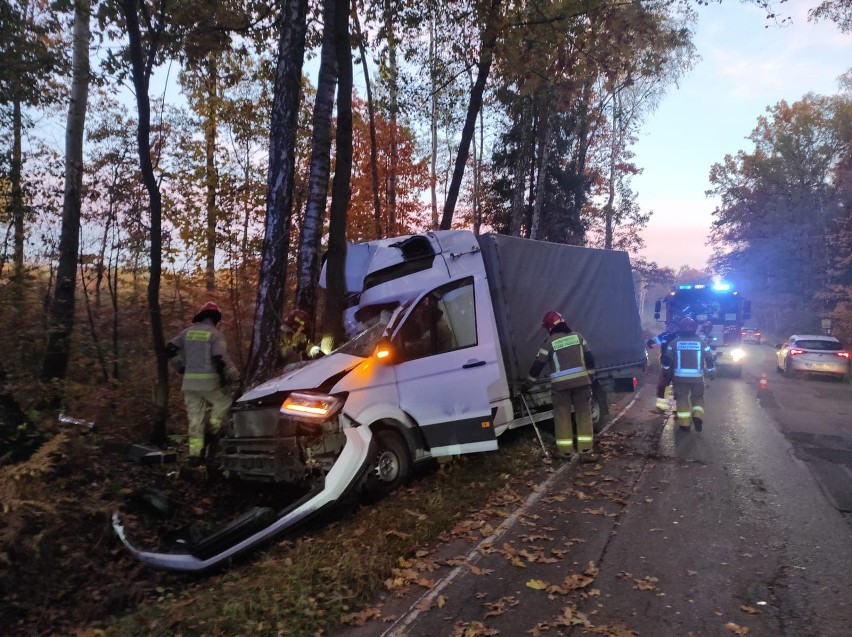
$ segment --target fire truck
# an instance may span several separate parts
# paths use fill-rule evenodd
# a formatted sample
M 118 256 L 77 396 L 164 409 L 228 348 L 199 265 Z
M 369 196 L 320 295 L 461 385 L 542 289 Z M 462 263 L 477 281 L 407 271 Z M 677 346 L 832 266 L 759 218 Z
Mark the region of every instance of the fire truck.
M 719 373 L 728 372 L 737 377 L 741 376 L 745 351 L 741 346 L 741 332 L 744 322 L 751 318 L 751 302 L 743 297 L 731 283 L 722 281 L 706 281 L 675 285 L 667 296 L 655 301 L 654 319 L 661 320 L 664 307 L 666 326 L 675 326 L 681 318 L 691 316 L 700 326 L 708 321 L 714 325 L 708 337 L 709 343 L 714 352 L 714 362 Z

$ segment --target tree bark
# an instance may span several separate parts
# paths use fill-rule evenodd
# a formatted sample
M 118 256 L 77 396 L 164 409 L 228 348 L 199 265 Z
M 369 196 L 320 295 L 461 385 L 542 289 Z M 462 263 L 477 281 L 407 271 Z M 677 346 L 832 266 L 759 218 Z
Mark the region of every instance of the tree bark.
M 353 145 L 352 134 L 352 99 L 353 77 L 351 47 L 349 33 L 349 0 L 337 0 L 336 27 L 336 48 L 339 71 L 336 146 L 337 153 L 331 207 L 327 278 L 328 287 L 326 301 L 325 330 L 332 335 L 335 345 L 342 343 L 345 335 L 342 317 L 344 297 L 347 291 L 345 279 L 346 239 L 346 222 L 350 196 Z
M 41 379 L 46 382 L 56 379 L 64 380 L 69 362 L 71 336 L 74 326 L 77 263 L 79 250 L 80 222 L 83 174 L 83 146 L 90 77 L 89 46 L 90 34 L 90 0 L 76 0 L 74 7 L 72 80 L 67 118 L 65 147 L 65 175 L 62 225 L 59 246 L 59 258 L 55 291 L 52 302 L 47 344 L 43 361 Z
M 445 202 L 440 229 L 445 230 L 450 229 L 469 153 L 471 141 L 475 131 L 476 120 L 482 105 L 484 92 L 494 55 L 498 33 L 497 21 L 501 0 L 491 0 L 491 6 L 486 23 L 483 27 L 481 53 L 478 65 L 477 77 L 472 90 L 450 186 L 447 198 Z
M 535 195 L 530 232 L 530 239 L 539 239 L 541 235 L 541 228 L 544 202 L 546 197 L 548 167 L 550 152 L 551 114 L 549 93 L 545 93 L 544 98 L 540 105 L 540 117 L 538 133 L 537 163 L 538 167 L 537 179 L 535 186 Z
M 308 313 L 312 318 L 316 316 L 319 269 L 319 255 L 327 202 L 331 160 L 331 137 L 335 90 L 338 75 L 335 34 L 335 13 L 337 0 L 323 0 L 323 37 L 312 123 L 312 151 L 308 188 L 308 199 L 301 230 L 297 262 L 297 284 L 295 305 Z M 315 323 L 313 319 L 308 327 L 308 337 L 313 337 Z
M 24 221 L 25 213 L 23 196 L 22 173 L 23 165 L 22 146 L 22 131 L 23 125 L 21 103 L 20 99 L 14 98 L 13 103 L 12 123 L 13 131 L 13 145 L 9 178 L 10 182 L 10 213 L 12 218 L 14 231 L 13 246 L 13 277 L 19 288 L 23 281 L 24 265 Z
M 215 162 L 218 119 L 218 66 L 217 53 L 211 51 L 207 58 L 207 72 L 206 76 L 207 84 L 206 100 L 207 104 L 205 127 L 205 152 L 206 218 L 206 240 L 207 245 L 206 266 L 206 288 L 208 292 L 213 292 L 216 288 L 215 258 L 217 247 L 217 238 L 216 231 L 218 216 L 216 205 L 216 201 L 219 184 L 218 179 L 218 174 Z
M 353 2 L 352 16 L 354 23 L 364 75 L 365 88 L 369 119 L 370 147 L 370 161 L 375 227 L 375 239 L 382 238 L 382 226 L 381 207 L 379 193 L 379 179 L 377 153 L 377 141 L 375 117 L 375 109 L 372 97 L 371 84 L 367 59 L 367 53 L 357 14 L 357 5 Z
M 147 51 L 143 50 L 143 40 L 138 17 L 139 5 L 137 0 L 121 0 L 121 6 L 125 19 L 129 42 L 128 50 L 131 67 L 131 74 L 136 96 L 138 122 L 137 127 L 137 146 L 142 177 L 149 199 L 150 227 L 150 276 L 147 291 L 147 298 L 156 363 L 156 377 L 153 395 L 153 418 L 150 441 L 161 446 L 167 439 L 167 430 L 169 379 L 159 295 L 162 272 L 162 201 L 151 157 L 150 132 L 150 108 L 149 83 L 157 52 L 154 38 L 150 39 Z
M 397 45 L 393 22 L 394 12 L 394 3 L 390 0 L 385 0 L 385 27 L 387 35 L 388 52 L 389 98 L 390 158 L 387 177 L 388 183 L 387 189 L 388 215 L 388 237 L 398 234 L 398 225 L 396 200 L 397 190 L 397 169 L 399 158 L 397 125 L 398 127 L 399 98 L 397 52 Z
M 432 221 L 432 230 L 438 230 L 439 224 L 437 197 L 437 167 L 438 145 L 438 112 L 437 77 L 437 33 L 436 18 L 431 16 L 429 50 L 431 89 L 430 135 L 431 139 L 430 166 L 430 186 Z
M 518 127 L 518 138 L 513 177 L 510 231 L 510 236 L 520 236 L 521 230 L 524 220 L 526 185 L 526 175 L 529 164 L 529 144 L 526 132 L 529 128 L 530 111 L 529 98 L 519 96 L 518 100 L 520 109 Z
M 284 301 L 295 170 L 295 151 L 301 91 L 301 77 L 305 48 L 307 0 L 284 0 L 279 19 L 279 41 L 270 133 L 269 162 L 267 182 L 266 218 L 258 286 L 257 302 L 246 379 L 249 387 L 269 378 L 275 369 L 278 356 L 278 347 Z

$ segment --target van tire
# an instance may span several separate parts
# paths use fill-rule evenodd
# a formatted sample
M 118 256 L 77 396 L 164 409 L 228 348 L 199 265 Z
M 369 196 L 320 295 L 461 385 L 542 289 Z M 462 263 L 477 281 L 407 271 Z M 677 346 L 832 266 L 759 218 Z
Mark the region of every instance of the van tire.
M 595 434 L 600 433 L 603 429 L 609 415 L 606 392 L 596 380 L 591 384 L 591 398 L 590 403 L 592 416 L 593 430 Z
M 407 446 L 403 438 L 394 431 L 386 430 L 380 430 L 373 433 L 377 444 L 374 454 L 370 461 L 370 466 L 364 485 L 364 497 L 369 502 L 375 502 L 385 497 L 404 483 L 409 476 L 411 465 Z

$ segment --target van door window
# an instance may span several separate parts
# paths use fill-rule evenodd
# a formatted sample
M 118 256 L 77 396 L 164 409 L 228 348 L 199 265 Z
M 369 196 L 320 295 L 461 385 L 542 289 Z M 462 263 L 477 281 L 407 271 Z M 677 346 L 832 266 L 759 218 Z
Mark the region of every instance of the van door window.
M 408 317 L 400 332 L 400 337 L 404 360 L 411 360 L 477 345 L 473 278 L 467 278 L 437 288 L 422 298 Z

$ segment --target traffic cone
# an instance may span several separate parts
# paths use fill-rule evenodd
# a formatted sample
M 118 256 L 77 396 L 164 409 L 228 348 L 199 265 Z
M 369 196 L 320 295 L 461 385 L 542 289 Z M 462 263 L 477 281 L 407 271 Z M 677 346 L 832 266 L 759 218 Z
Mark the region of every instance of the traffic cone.
M 759 390 L 763 390 L 767 389 L 768 385 L 768 382 L 766 373 L 765 372 L 761 374 L 761 377 L 759 383 Z

